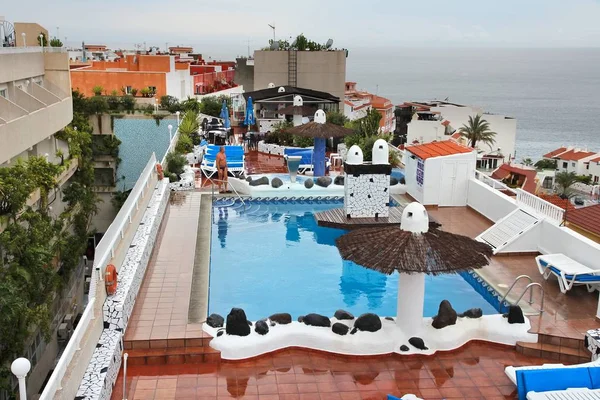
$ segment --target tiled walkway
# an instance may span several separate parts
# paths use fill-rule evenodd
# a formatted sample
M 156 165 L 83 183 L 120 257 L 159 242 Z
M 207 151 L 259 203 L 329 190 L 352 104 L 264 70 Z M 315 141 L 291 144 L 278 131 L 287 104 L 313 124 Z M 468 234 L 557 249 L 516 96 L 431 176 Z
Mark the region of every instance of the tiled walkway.
M 385 399 L 387 394 L 401 395 L 412 393 L 426 399 L 516 399 L 515 387 L 504 374 L 504 367 L 508 365 L 527 365 L 544 363 L 549 361 L 516 354 L 512 349 L 480 343 L 472 343 L 455 352 L 443 353 L 429 357 L 405 357 L 395 356 L 360 358 L 345 358 L 300 350 L 288 350 L 250 361 L 233 363 L 187 365 L 152 367 L 131 367 L 128 371 L 127 398 L 131 400 L 140 399 L 196 399 L 200 400 L 229 399 L 280 400 L 334 400 Z M 120 377 L 113 392 L 112 400 L 122 400 L 122 377 Z
M 178 339 L 189 337 L 199 338 L 203 336 L 200 324 L 188 324 L 188 308 L 190 297 L 201 193 L 195 192 L 181 193 L 175 192 L 171 194 L 168 211 L 164 218 L 154 252 L 152 256 L 125 335 L 125 340 L 138 341 Z

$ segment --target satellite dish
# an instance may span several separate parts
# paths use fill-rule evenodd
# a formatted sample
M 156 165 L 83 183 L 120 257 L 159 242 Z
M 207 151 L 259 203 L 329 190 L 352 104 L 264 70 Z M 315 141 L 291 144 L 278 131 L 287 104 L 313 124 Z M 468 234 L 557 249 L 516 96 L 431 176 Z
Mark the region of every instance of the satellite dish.
M 333 40 L 332 39 L 328 39 L 328 42 L 327 40 L 325 47 L 327 48 L 325 49 L 330 49 L 333 44 Z
M 14 27 L 10 22 L 6 21 L 0 21 L 0 47 L 16 47 L 16 33 Z

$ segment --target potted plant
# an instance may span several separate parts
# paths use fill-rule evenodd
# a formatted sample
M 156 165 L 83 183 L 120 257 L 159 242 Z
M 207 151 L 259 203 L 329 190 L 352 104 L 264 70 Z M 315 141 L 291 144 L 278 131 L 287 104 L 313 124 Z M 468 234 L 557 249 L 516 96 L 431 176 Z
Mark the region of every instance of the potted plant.
M 121 92 L 124 97 L 127 93 L 126 90 L 126 89 L 123 85 L 120 89 Z
M 92 92 L 93 92 L 95 96 L 100 96 L 104 90 L 103 86 L 97 85 L 92 88 Z
M 115 89 L 114 88 L 111 92 L 111 96 L 118 96 L 118 91 Z
M 131 94 L 133 97 L 137 97 L 136 96 L 138 92 L 138 89 L 136 88 L 132 88 L 131 90 Z

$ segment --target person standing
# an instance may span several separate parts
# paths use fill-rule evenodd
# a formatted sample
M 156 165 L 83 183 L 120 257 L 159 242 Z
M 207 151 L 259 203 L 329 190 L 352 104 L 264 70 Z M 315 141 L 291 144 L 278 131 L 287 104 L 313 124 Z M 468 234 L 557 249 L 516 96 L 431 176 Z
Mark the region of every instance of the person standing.
M 216 163 L 218 171 L 218 183 L 219 193 L 231 193 L 231 191 L 227 190 L 228 186 L 227 177 L 228 179 L 228 173 L 226 156 L 225 151 L 225 146 L 221 146 L 219 152 L 216 157 Z

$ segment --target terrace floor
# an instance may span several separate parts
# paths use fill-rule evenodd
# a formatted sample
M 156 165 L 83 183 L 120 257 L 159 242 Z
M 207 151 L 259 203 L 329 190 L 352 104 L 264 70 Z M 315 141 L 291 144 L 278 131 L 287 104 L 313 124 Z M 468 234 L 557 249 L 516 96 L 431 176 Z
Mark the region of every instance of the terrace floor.
M 516 398 L 514 385 L 505 377 L 503 370 L 506 365 L 525 365 L 556 361 L 526 356 L 509 347 L 500 347 L 485 343 L 471 343 L 458 350 L 429 356 L 344 357 L 298 349 L 285 350 L 243 362 L 232 362 L 146 366 L 130 365 L 128 369 L 127 399 L 224 399 L 235 398 L 267 400 L 284 399 L 384 399 L 387 394 L 402 395 L 412 393 L 426 399 L 452 399 L 483 398 L 487 399 Z M 202 332 L 200 323 L 188 323 L 189 303 L 203 300 L 193 298 L 192 281 L 196 251 L 201 199 L 202 194 L 197 191 L 172 195 L 125 337 L 125 341 L 136 341 L 151 354 L 154 344 L 182 340 L 198 340 L 203 345 L 210 337 Z M 580 339 L 586 330 L 600 327 L 595 318 L 598 297 L 597 293 L 591 294 L 581 287 L 573 289 L 567 295 L 560 293 L 556 280 L 544 281 L 538 271 L 532 254 L 492 258 L 491 264 L 480 271 L 499 291 L 506 290 L 517 276 L 525 273 L 545 288 L 545 311 L 542 317 L 531 317 L 533 331 Z M 444 230 L 474 237 L 493 224 L 469 207 L 428 209 L 429 213 L 441 223 Z M 247 159 L 250 173 L 282 172 L 275 168 L 282 158 L 251 153 Z M 113 399 L 123 399 L 121 376 L 113 391 Z M 541 294 L 534 292 L 534 307 L 539 307 Z M 526 286 L 522 281 L 517 288 Z

